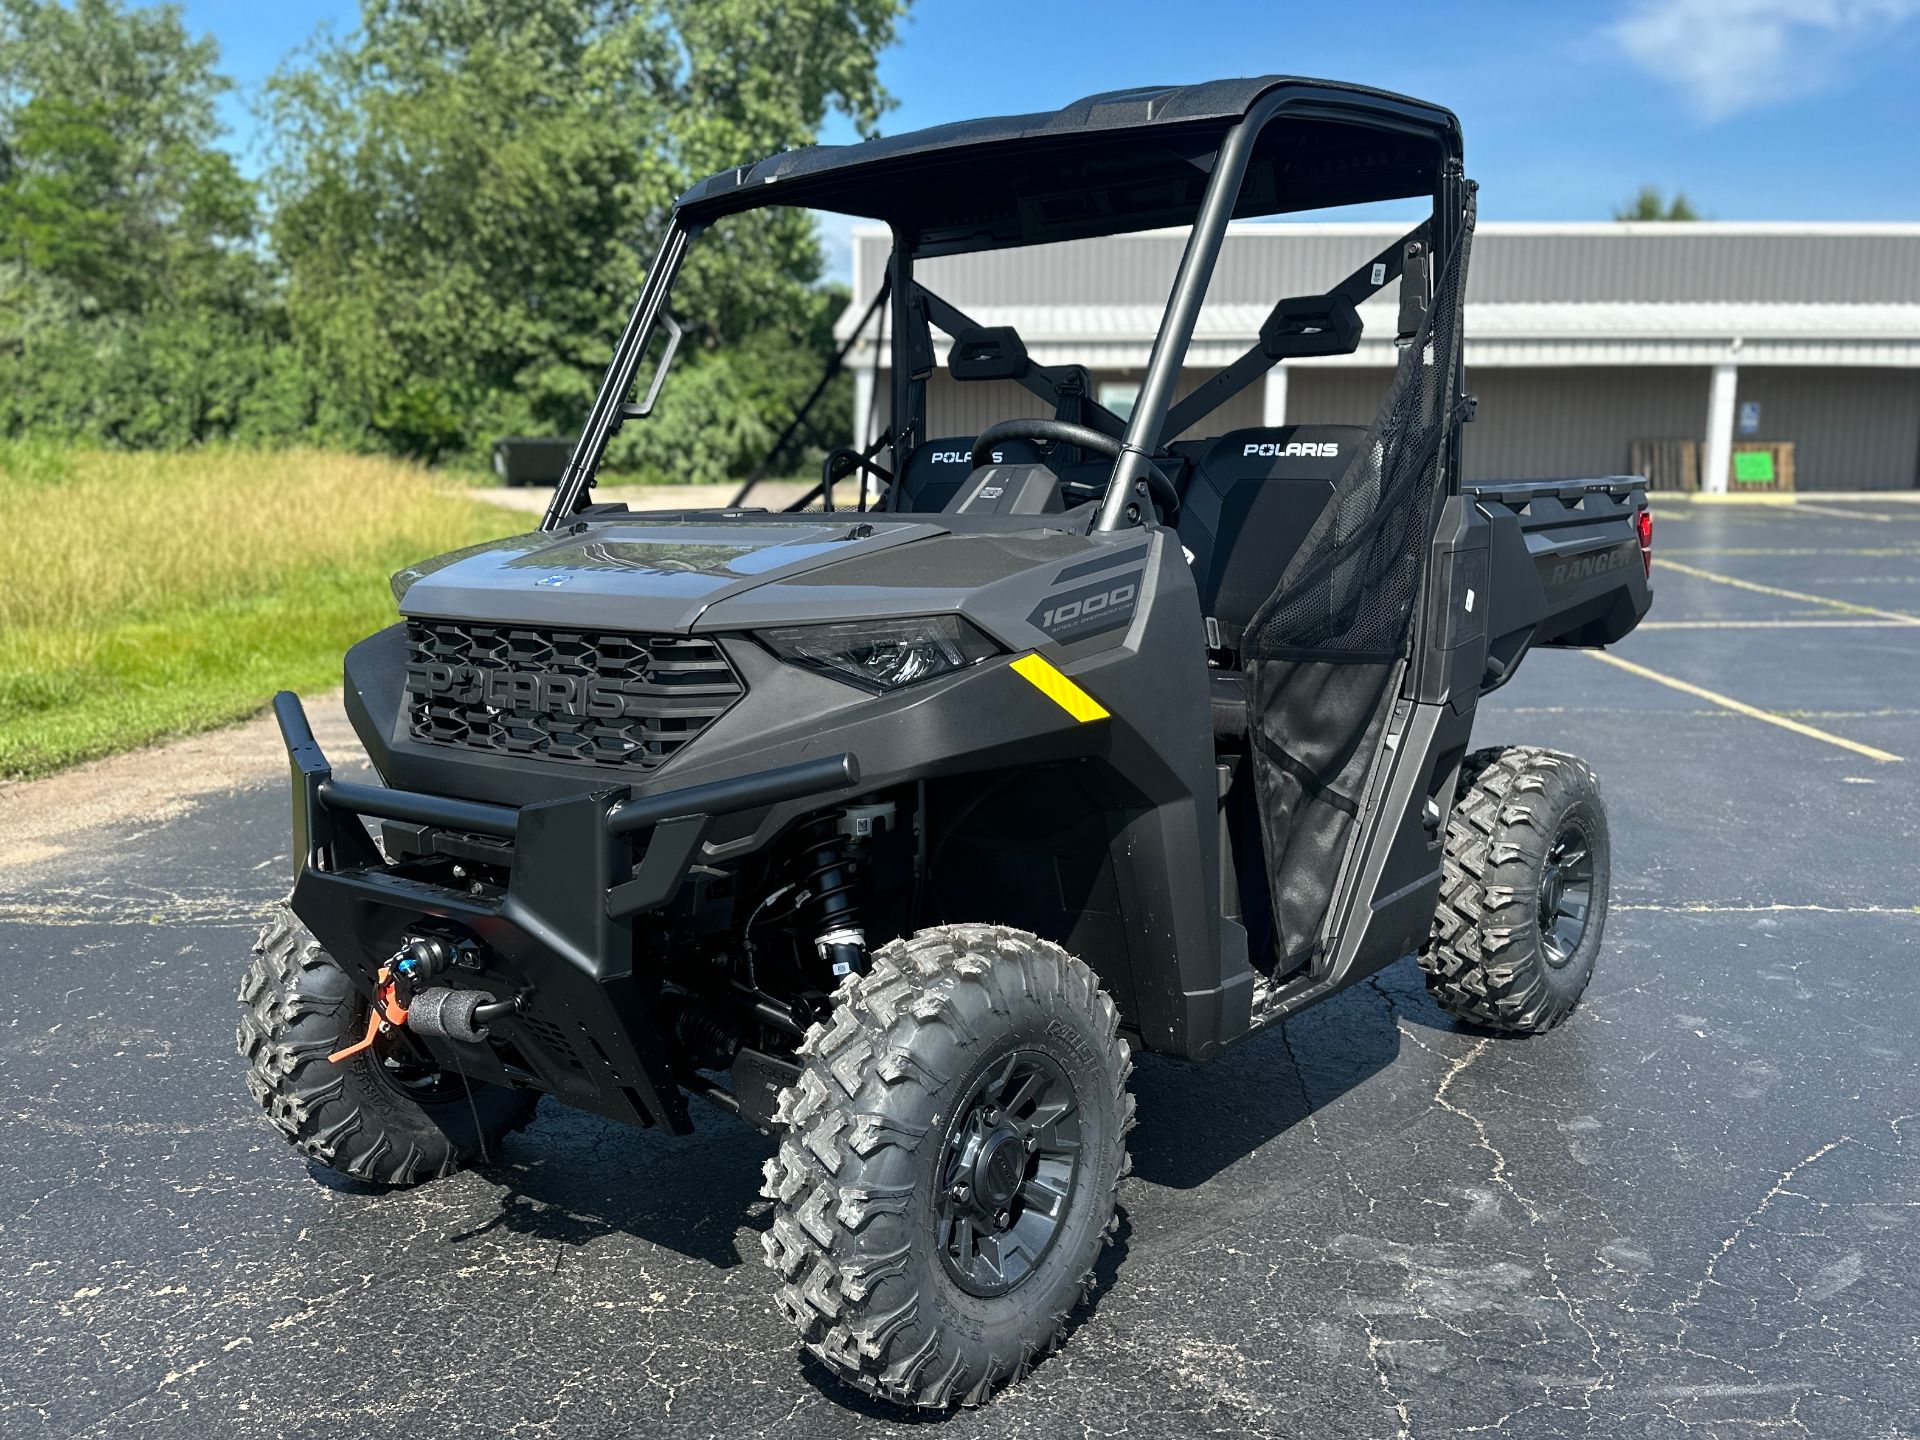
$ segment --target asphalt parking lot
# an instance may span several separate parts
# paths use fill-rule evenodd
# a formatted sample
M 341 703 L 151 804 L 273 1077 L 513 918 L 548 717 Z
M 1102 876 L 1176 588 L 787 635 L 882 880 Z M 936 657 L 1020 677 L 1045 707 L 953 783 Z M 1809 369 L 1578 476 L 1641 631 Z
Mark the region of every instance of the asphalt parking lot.
M 1410 960 L 1204 1069 L 1144 1058 L 1122 1236 L 1067 1349 L 984 1409 L 920 1421 L 950 1435 L 1657 1436 L 1920 1436 L 1920 504 L 1839 500 L 1789 507 L 1657 505 L 1655 612 L 1616 658 L 1539 653 L 1486 708 L 1477 741 L 1547 743 L 1591 760 L 1612 808 L 1615 909 L 1592 990 L 1569 1024 L 1537 1040 L 1488 1039 L 1456 1028 L 1427 999 Z M 95 831 L 0 876 L 0 972 L 11 1005 L 0 1031 L 0 1435 L 872 1436 L 901 1423 L 796 1355 L 760 1261 L 762 1139 L 716 1114 L 690 1141 L 631 1131 L 549 1105 L 493 1166 L 411 1192 L 377 1195 L 312 1174 L 251 1109 L 233 1050 L 234 988 L 258 910 L 284 887 L 286 798 L 270 778 L 156 821 Z

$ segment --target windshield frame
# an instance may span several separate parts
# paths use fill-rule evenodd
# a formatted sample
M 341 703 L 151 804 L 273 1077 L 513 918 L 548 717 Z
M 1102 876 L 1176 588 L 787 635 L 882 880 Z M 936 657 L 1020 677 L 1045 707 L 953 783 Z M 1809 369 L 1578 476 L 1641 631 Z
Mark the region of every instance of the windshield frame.
M 701 227 L 689 226 L 676 208 L 601 383 L 583 429 L 558 482 L 540 527 L 544 531 L 554 531 L 570 521 L 592 489 L 609 441 L 626 418 L 644 418 L 646 407 L 631 405 L 627 400 L 638 370 L 663 315 L 672 286 L 690 243 Z M 662 375 L 672 357 L 662 356 Z
M 1391 133 L 1416 134 L 1436 142 L 1431 226 L 1432 260 L 1437 272 L 1457 242 L 1463 174 L 1458 127 L 1441 130 L 1403 115 L 1331 105 L 1323 98 L 1278 88 L 1261 95 L 1240 120 L 1226 127 L 1209 162 L 1206 186 L 1179 262 L 1136 399 L 1092 524 L 1093 531 L 1115 531 L 1152 513 L 1144 498 L 1153 456 L 1159 451 L 1169 409 L 1224 239 L 1245 185 L 1250 158 L 1263 131 L 1279 116 L 1344 111 L 1340 118 Z M 541 525 L 549 532 L 569 523 L 586 502 L 611 437 L 626 419 L 644 417 L 647 407 L 627 400 L 689 246 L 706 228 L 707 216 L 689 216 L 684 205 L 677 207 Z M 887 271 L 888 346 L 891 387 L 890 459 L 893 475 L 923 437 L 926 371 L 914 351 L 927 319 L 912 276 L 917 237 L 895 226 Z M 770 198 L 764 205 L 732 205 L 728 213 L 790 204 Z M 1457 425 L 1446 444 L 1457 452 Z

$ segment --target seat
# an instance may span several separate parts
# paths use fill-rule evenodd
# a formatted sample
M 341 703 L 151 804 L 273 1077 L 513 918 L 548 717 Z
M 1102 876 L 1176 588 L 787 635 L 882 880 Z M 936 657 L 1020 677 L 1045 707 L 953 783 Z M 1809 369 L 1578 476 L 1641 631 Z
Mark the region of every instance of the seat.
M 931 439 L 915 449 L 903 469 L 893 510 L 918 513 L 940 513 L 950 503 L 973 470 L 970 459 L 974 436 Z M 996 463 L 1034 463 L 1039 459 L 1038 449 L 1029 441 L 1014 439 L 997 446 L 993 457 Z
M 1238 633 L 1272 592 L 1284 568 L 1331 497 L 1335 485 L 1367 433 L 1359 426 L 1291 426 L 1240 430 L 1214 439 L 1179 443 L 1173 449 L 1190 457 L 1193 469 L 1175 526 L 1191 560 L 1203 613 Z
M 1216 438 L 1177 443 L 1171 448 L 1190 462 L 1191 472 L 1175 527 L 1189 556 L 1203 615 L 1214 622 L 1224 650 L 1237 652 L 1242 632 L 1275 588 L 1284 569 L 1327 504 L 1337 482 L 1368 433 L 1362 426 L 1300 426 L 1242 429 Z M 1244 680 L 1237 667 L 1213 672 L 1212 693 L 1215 737 L 1224 741 L 1245 735 L 1247 725 Z

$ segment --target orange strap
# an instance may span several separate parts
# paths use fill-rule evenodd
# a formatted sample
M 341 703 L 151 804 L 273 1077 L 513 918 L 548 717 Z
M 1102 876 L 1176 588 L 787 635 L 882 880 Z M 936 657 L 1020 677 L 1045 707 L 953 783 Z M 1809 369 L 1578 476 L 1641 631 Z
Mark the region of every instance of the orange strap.
M 339 1064 L 371 1049 L 383 1028 L 390 1026 L 405 1026 L 408 1016 L 408 1009 L 399 1002 L 390 968 L 383 966 L 378 973 L 376 989 L 365 1035 L 358 1041 L 328 1056 L 329 1063 Z

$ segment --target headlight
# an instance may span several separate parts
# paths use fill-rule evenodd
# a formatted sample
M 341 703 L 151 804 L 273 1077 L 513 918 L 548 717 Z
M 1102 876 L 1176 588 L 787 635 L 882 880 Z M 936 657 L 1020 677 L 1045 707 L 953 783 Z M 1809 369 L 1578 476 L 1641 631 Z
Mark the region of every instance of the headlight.
M 1000 652 L 998 646 L 965 620 L 955 616 L 930 616 L 775 628 L 759 632 L 759 638 L 784 661 L 829 675 L 877 693 L 887 692 L 969 667 Z

